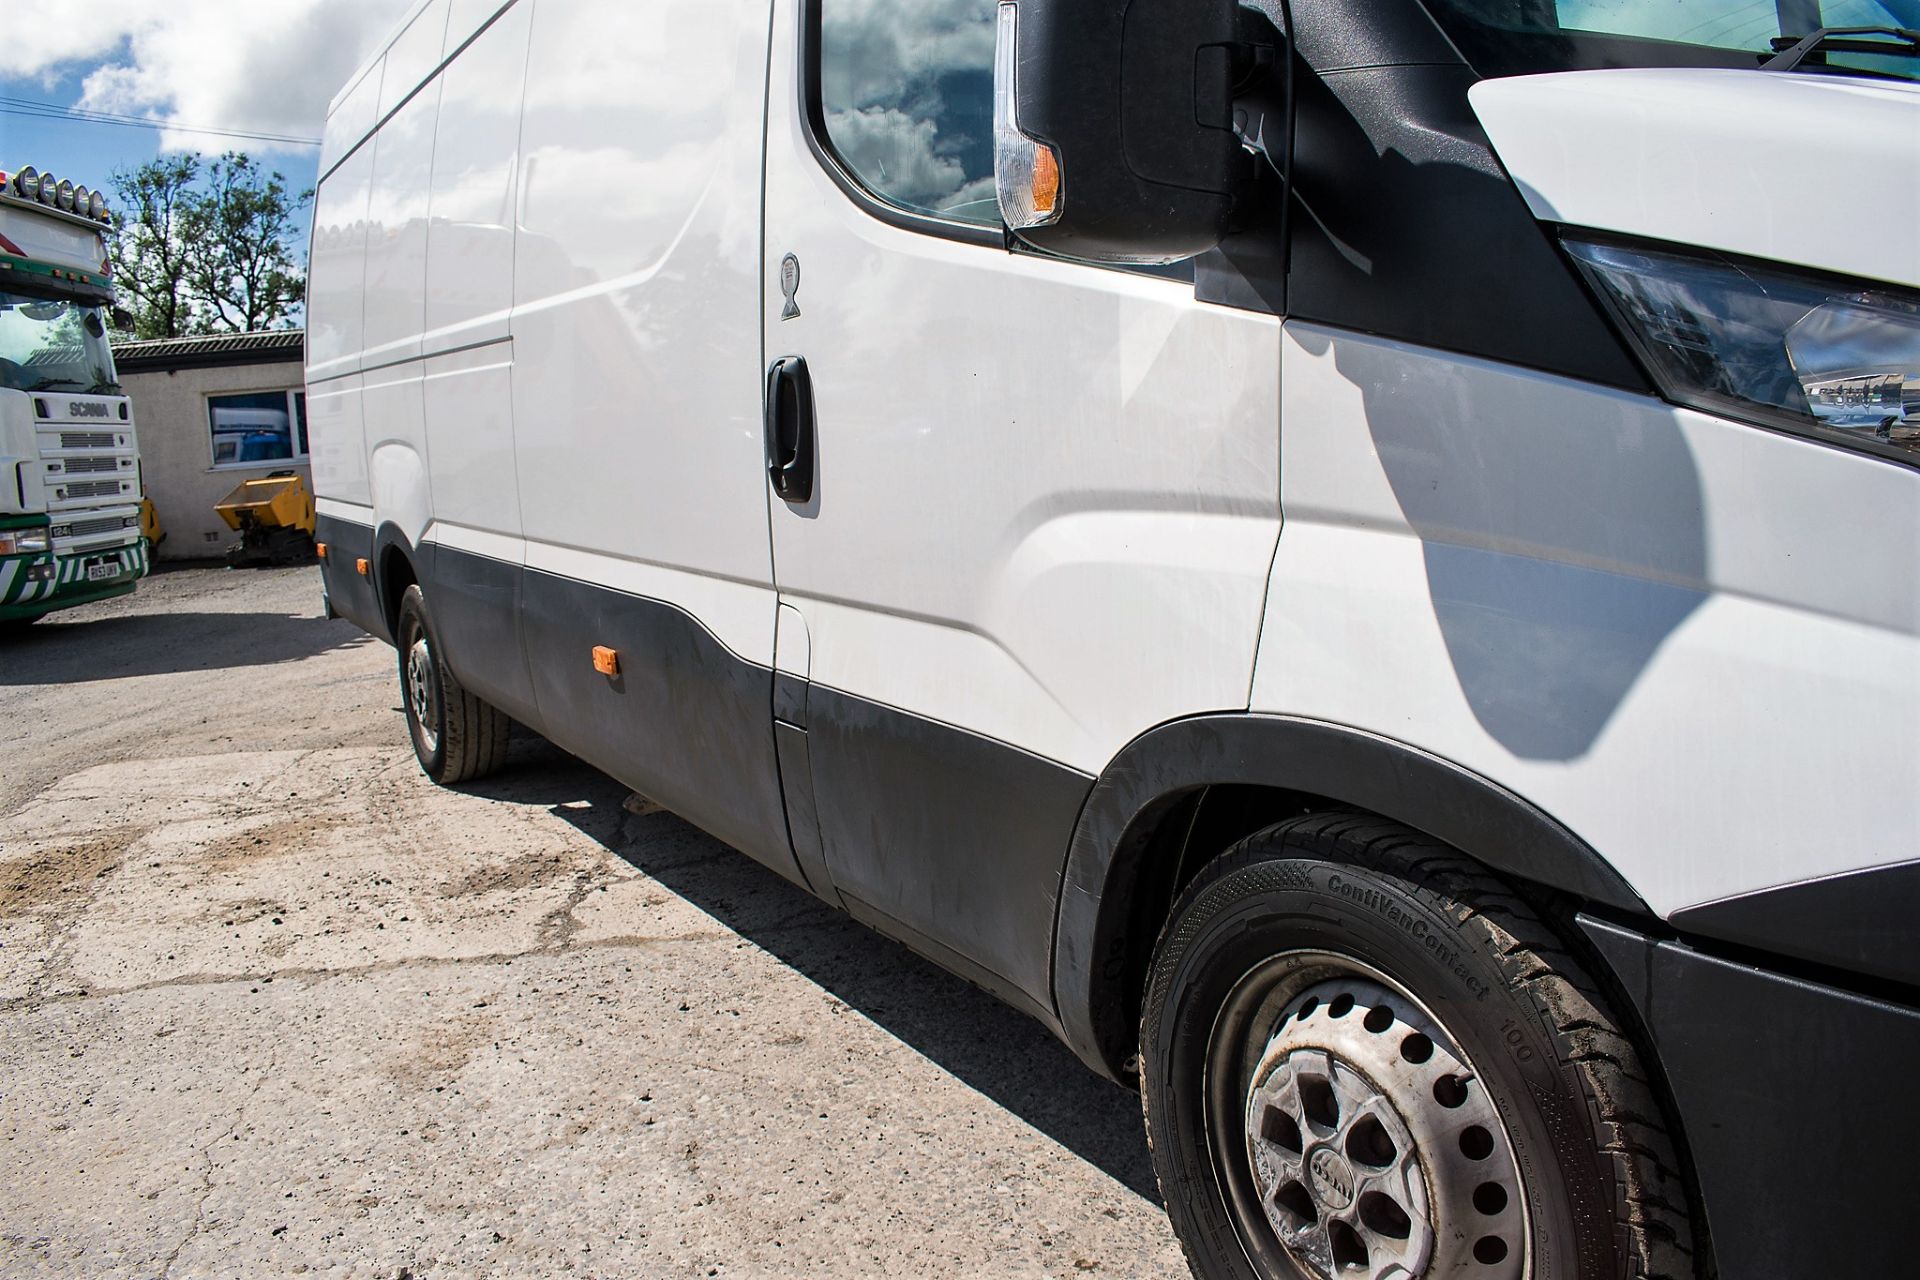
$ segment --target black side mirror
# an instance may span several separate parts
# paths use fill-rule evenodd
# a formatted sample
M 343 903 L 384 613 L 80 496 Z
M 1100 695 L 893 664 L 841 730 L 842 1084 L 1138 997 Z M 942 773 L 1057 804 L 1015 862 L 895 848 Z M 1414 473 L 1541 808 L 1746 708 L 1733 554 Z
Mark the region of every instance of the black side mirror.
M 1223 238 L 1247 161 L 1231 121 L 1238 0 L 1001 0 L 995 73 L 995 168 L 1002 213 L 1010 230 L 1035 247 L 1077 259 L 1133 263 L 1174 261 L 1210 250 Z
M 136 318 L 130 310 L 122 307 L 115 307 L 111 314 L 113 325 L 115 329 L 125 332 L 133 332 L 135 328 Z

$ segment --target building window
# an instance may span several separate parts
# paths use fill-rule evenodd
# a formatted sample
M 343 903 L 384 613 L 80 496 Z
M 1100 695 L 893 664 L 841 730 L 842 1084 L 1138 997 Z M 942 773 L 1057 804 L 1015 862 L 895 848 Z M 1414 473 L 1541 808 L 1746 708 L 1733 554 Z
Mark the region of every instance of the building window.
M 215 467 L 258 467 L 278 462 L 304 460 L 308 453 L 306 398 L 303 390 L 208 396 L 208 408 L 212 462 Z

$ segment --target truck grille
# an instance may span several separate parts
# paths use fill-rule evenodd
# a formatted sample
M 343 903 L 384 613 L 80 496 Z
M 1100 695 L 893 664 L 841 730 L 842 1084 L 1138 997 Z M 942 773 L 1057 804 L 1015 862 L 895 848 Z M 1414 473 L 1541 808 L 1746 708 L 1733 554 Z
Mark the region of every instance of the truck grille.
M 125 517 L 108 517 L 95 519 L 66 522 L 71 531 L 70 536 L 76 538 L 82 538 L 102 533 L 117 532 L 125 527 Z
M 119 469 L 118 459 L 111 457 L 85 457 L 68 459 L 63 462 L 64 472 L 70 474 L 113 472 Z
M 121 482 L 116 480 L 74 482 L 63 485 L 67 498 L 73 499 L 110 496 L 117 496 L 121 491 Z
M 67 449 L 90 448 L 113 448 L 115 443 L 114 434 L 110 432 L 62 432 L 60 438 L 62 448 Z

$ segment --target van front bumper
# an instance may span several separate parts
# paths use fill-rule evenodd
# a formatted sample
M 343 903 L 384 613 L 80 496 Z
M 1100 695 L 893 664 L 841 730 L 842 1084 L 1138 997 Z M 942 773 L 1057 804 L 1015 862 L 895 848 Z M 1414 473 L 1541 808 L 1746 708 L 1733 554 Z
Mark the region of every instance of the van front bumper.
M 1920 1054 L 1920 992 L 1863 977 L 1860 986 L 1872 996 L 1835 986 L 1845 975 L 1829 974 L 1830 982 L 1774 970 L 1764 961 L 1733 960 L 1584 915 L 1579 921 L 1635 1005 L 1668 1083 L 1685 1144 L 1692 1155 L 1700 1203 L 1722 1280 L 1768 1280 L 1773 1277 L 1913 1274 L 1914 1262 L 1906 1224 L 1913 1214 L 1912 1166 L 1920 1147 L 1920 1107 L 1913 1102 L 1913 1071 Z

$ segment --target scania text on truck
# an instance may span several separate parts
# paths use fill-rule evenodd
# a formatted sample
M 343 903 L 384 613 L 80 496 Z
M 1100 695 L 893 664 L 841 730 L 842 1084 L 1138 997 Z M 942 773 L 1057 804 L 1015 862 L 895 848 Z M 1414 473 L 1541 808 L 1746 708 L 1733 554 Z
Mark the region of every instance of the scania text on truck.
M 1920 1058 L 1920 61 L 1920 2 L 1491 3 L 1486 0 L 515 0 L 422 0 L 330 108 L 311 255 L 307 373 L 324 584 L 332 608 L 395 645 L 412 745 L 431 778 L 457 785 L 501 765 L 511 717 L 1043 1022 L 1097 1071 L 1140 1088 L 1167 1210 L 1199 1277 L 1734 1279 L 1911 1273 L 1911 1064 Z
M 113 299 L 105 237 L 109 224 L 104 195 L 27 166 L 14 173 L 0 172 L 0 629 L 20 628 L 57 609 L 132 592 L 149 566 L 140 524 L 141 486 L 136 434 L 130 406 L 117 381 L 105 324 Z

